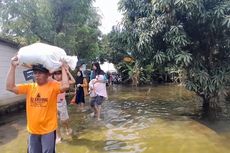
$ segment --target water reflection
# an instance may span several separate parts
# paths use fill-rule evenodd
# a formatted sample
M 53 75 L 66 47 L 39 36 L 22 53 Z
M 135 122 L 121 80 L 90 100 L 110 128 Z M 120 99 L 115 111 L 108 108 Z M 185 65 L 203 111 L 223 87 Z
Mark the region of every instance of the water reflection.
M 120 152 L 125 153 L 207 153 L 230 153 L 230 147 L 228 144 L 230 137 L 229 122 L 223 122 L 217 126 L 212 125 L 202 124 L 192 119 L 197 113 L 199 106 L 196 101 L 195 95 L 182 87 L 172 86 L 143 87 L 139 88 L 119 87 L 112 87 L 109 89 L 110 97 L 108 101 L 103 104 L 102 121 L 96 121 L 91 115 L 91 110 L 83 113 L 78 111 L 73 107 L 69 107 L 71 121 L 71 125 L 74 131 L 73 136 L 71 137 L 66 136 L 61 144 L 57 144 L 57 153 L 102 153 L 107 152 L 112 153 L 116 153 Z M 0 149 L 4 152 L 15 153 L 13 149 L 9 146 L 16 145 L 25 146 L 24 140 L 26 143 L 25 130 L 22 130 L 25 125 L 21 125 L 19 132 L 15 139 L 7 142 L 7 143 L 0 145 Z M 9 125 L 10 124 L 0 127 L 1 131 Z M 18 152 L 25 152 L 25 147 L 19 150 Z M 18 120 L 14 122 L 17 124 Z

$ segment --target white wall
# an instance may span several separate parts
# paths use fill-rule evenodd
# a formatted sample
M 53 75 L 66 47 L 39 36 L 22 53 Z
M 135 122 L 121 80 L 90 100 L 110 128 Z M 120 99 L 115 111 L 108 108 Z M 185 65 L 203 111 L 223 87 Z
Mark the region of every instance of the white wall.
M 15 100 L 19 100 L 24 98 L 24 96 L 22 96 L 16 95 L 8 91 L 7 92 L 5 88 L 6 84 L 6 76 L 8 72 L 10 64 L 10 59 L 15 55 L 18 50 L 16 48 L 12 47 L 11 47 L 6 43 L 4 43 L 0 42 L 0 105 L 4 105 L 10 103 L 15 102 Z M 23 70 L 25 70 L 25 69 L 19 66 L 16 71 L 16 83 L 22 83 L 26 82 L 23 75 Z

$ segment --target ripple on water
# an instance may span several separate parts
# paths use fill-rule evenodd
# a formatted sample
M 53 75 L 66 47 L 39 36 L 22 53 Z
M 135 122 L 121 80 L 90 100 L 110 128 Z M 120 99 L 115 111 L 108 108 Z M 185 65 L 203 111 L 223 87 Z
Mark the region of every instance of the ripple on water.
M 102 121 L 99 122 L 89 115 L 90 111 L 82 113 L 76 111 L 75 107 L 70 106 L 70 115 L 71 125 L 75 133 L 70 141 L 66 139 L 62 143 L 57 145 L 57 153 L 102 153 L 106 152 L 111 153 L 176 153 L 230 153 L 230 148 L 229 144 L 230 138 L 229 130 L 224 131 L 220 134 L 203 124 L 191 119 L 190 116 L 182 115 L 195 110 L 196 106 L 192 100 L 193 94 L 184 89 L 173 86 L 156 86 L 158 87 L 145 88 L 132 89 L 123 87 L 118 87 L 114 93 L 112 92 L 109 93 L 110 101 L 103 103 Z M 22 146 L 26 141 L 26 133 L 20 131 L 15 139 L 1 146 L 0 147 L 1 152 L 15 153 L 11 146 Z M 228 130 L 230 126 L 225 123 L 222 125 Z M 26 152 L 26 145 L 23 150 L 22 149 L 17 152 Z M 6 139 L 2 137 L 0 132 L 0 139 Z M 145 93 L 149 90 L 148 97 Z M 7 141 L 1 140 L 3 143 Z M 22 145 L 22 139 L 24 143 Z

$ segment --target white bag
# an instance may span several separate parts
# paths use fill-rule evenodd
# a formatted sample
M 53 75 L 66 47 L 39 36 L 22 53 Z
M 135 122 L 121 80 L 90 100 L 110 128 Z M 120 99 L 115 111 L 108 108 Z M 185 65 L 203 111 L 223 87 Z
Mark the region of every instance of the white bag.
M 19 63 L 22 64 L 30 65 L 37 64 L 41 64 L 51 72 L 51 73 L 59 69 L 60 68 L 62 63 L 59 61 L 62 59 L 67 62 L 67 63 L 72 70 L 74 70 L 76 66 L 77 62 L 77 56 L 67 56 L 66 52 L 61 48 L 54 46 L 42 43 L 34 43 L 34 44 L 20 48 L 17 57 L 18 55 Z
M 89 93 L 90 97 L 96 97 L 97 95 L 95 91 L 94 84 L 94 82 L 97 80 L 93 79 L 89 82 Z

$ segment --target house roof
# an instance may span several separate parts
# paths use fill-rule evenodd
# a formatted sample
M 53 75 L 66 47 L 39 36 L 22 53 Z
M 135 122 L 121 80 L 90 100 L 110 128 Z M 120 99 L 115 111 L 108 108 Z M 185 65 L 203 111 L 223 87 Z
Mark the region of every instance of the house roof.
M 0 36 L 0 43 L 6 44 L 8 46 L 18 49 L 20 48 L 20 44 L 17 43 L 11 40 L 5 38 L 1 38 Z

